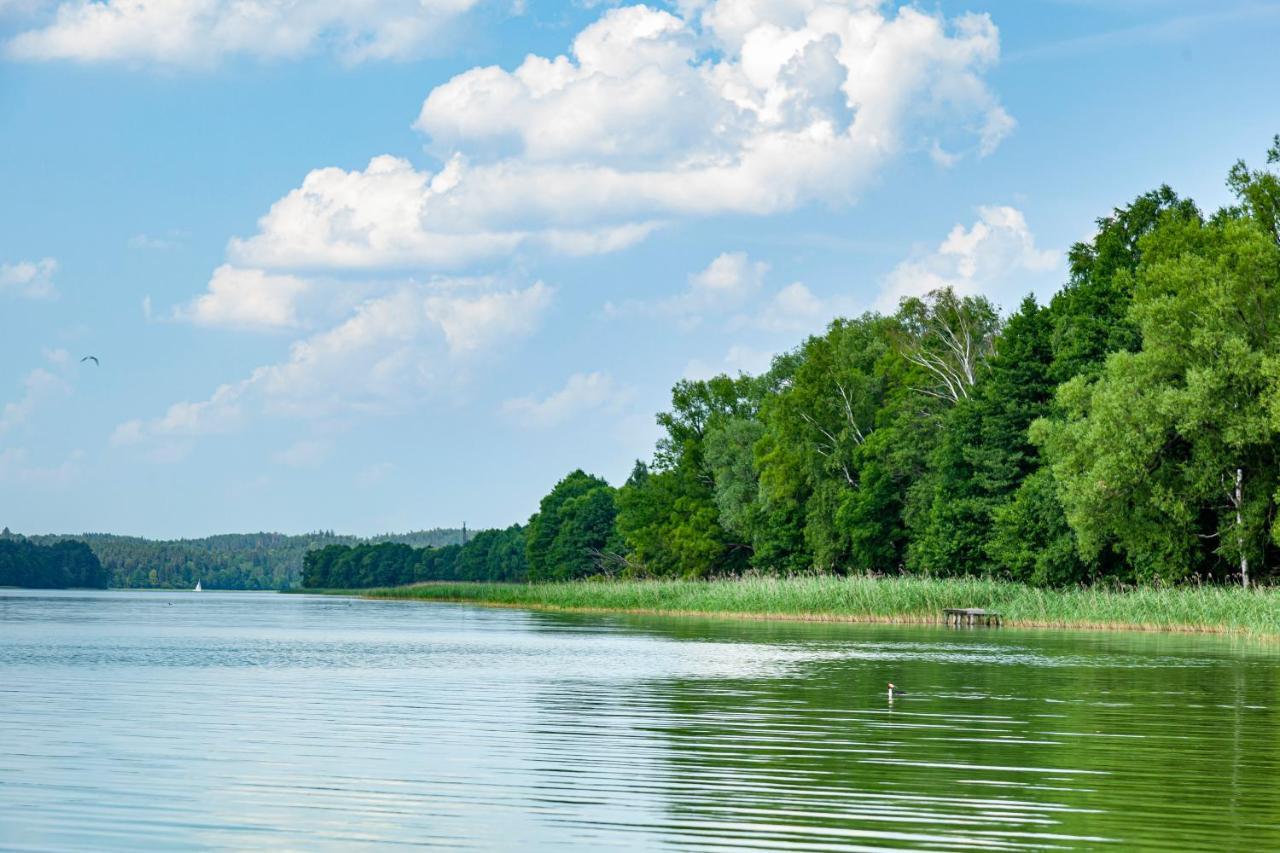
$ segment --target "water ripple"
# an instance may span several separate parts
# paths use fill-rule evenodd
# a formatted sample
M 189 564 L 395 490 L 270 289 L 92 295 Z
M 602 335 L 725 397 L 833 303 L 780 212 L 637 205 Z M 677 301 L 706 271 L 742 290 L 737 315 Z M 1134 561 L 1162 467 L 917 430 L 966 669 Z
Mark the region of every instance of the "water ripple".
M 975 633 L 887 626 L 771 625 L 556 615 L 452 606 L 256 594 L 0 593 L 0 847 L 17 850 L 208 849 L 348 849 L 416 845 L 463 849 L 645 849 L 847 851 L 867 850 L 1280 849 L 1274 780 L 1280 777 L 1280 662 L 1274 652 L 1200 638 L 995 631 Z M 892 678 L 911 694 L 889 703 L 883 685 Z

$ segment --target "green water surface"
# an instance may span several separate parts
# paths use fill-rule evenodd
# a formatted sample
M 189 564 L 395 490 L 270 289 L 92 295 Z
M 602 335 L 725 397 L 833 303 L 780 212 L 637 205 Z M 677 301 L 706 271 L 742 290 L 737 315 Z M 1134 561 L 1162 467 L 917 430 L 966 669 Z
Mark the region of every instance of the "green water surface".
M 415 602 L 225 593 L 49 593 L 0 591 L 0 848 L 77 850 L 265 848 L 370 849 L 422 844 L 473 849 L 930 850 L 1133 849 L 1280 850 L 1280 650 L 1273 644 L 1199 636 L 833 625 L 564 615 Z M 884 687 L 891 679 L 910 694 L 891 702 Z

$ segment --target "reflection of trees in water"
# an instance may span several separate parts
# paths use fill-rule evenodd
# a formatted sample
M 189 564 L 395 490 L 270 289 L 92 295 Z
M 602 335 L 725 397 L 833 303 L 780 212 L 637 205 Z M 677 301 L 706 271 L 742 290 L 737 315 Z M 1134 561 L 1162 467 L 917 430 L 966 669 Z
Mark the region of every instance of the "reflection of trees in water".
M 784 677 L 671 679 L 586 685 L 538 704 L 570 734 L 553 742 L 562 759 L 571 743 L 574 770 L 579 794 L 593 789 L 605 821 L 679 836 L 681 841 L 730 843 L 919 846 L 964 842 L 967 846 L 1022 846 L 1057 839 L 1112 839 L 1126 846 L 1156 846 L 1280 848 L 1273 794 L 1280 762 L 1276 660 L 1182 655 L 1192 644 L 1122 637 L 1080 643 L 1071 637 L 1009 636 L 985 651 L 981 664 L 908 655 L 898 660 L 824 659 L 808 661 Z M 635 627 L 676 640 L 741 640 L 756 625 L 713 626 L 705 633 L 660 622 Z M 825 643 L 840 635 L 849 643 L 848 626 L 767 626 L 774 641 Z M 1002 644 L 1064 665 L 989 662 Z M 869 645 L 911 635 L 891 629 L 858 629 Z M 882 687 L 891 676 L 913 693 L 890 706 Z

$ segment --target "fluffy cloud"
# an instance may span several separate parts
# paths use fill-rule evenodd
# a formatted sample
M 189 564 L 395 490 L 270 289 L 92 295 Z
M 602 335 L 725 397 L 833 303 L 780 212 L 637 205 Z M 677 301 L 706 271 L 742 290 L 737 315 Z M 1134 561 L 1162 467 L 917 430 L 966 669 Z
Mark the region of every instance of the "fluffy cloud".
M 689 276 L 689 291 L 664 304 L 667 309 L 682 313 L 731 310 L 742 306 L 760 290 L 769 265 L 761 261 L 751 262 L 745 252 L 719 254 L 703 271 Z
M 522 425 L 545 427 L 558 425 L 591 412 L 617 413 L 632 399 L 632 391 L 618 385 L 609 374 L 600 372 L 574 374 L 569 378 L 565 386 L 542 400 L 531 397 L 524 397 L 507 400 L 503 406 L 504 413 Z
M 511 338 L 522 337 L 532 332 L 539 324 L 552 296 L 551 289 L 539 281 L 527 289 L 485 294 L 475 297 L 460 297 L 453 295 L 429 296 L 424 303 L 426 317 L 441 327 L 452 354 L 470 353 Z
M 468 11 L 478 0 L 227 0 L 67 0 L 57 3 L 38 4 L 48 10 L 46 25 L 17 34 L 6 46 L 7 56 L 17 59 L 147 63 L 182 66 L 208 65 L 229 56 L 240 55 L 264 59 L 295 58 L 324 49 L 349 62 L 410 57 L 420 52 L 442 25 Z M 37 3 L 23 4 L 33 13 Z
M 984 294 L 1008 309 L 1013 308 L 1012 300 L 1019 299 L 1039 284 L 1055 284 L 1053 274 L 1060 272 L 1063 259 L 1061 252 L 1038 248 L 1022 212 L 1010 206 L 985 206 L 978 209 L 979 219 L 968 228 L 958 223 L 936 248 L 899 264 L 889 275 L 874 307 L 885 312 L 894 311 L 903 297 L 921 295 L 946 285 L 963 294 Z
M 635 243 L 660 223 L 679 217 L 726 213 L 769 214 L 812 202 L 847 204 L 887 161 L 904 149 L 945 145 L 951 156 L 992 151 L 1013 124 L 980 76 L 999 57 L 998 32 L 987 16 L 967 15 L 951 20 L 906 6 L 890 13 L 874 2 L 817 0 L 723 1 L 692 5 L 682 16 L 638 5 L 609 10 L 577 36 L 568 55 L 529 58 L 513 70 L 485 66 L 462 73 L 428 93 L 416 123 L 445 165 L 432 173 L 394 156 L 375 157 L 365 170 L 317 169 L 262 217 L 257 234 L 230 244 L 231 261 L 243 266 L 353 268 L 465 264 L 528 244 L 577 253 L 611 251 Z
M 224 265 L 216 269 L 208 285 L 208 292 L 198 297 L 188 307 L 175 311 L 176 316 L 199 325 L 267 329 L 291 328 L 298 325 L 297 301 L 310 290 L 309 282 L 292 275 L 269 274 L 257 269 L 245 269 Z
M 15 263 L 0 263 L 0 295 L 12 294 L 29 298 L 51 298 L 57 294 L 52 279 L 58 267 L 57 261 L 52 258 L 45 258 L 38 261 L 19 261 Z
M 529 56 L 516 68 L 474 67 L 429 92 L 415 122 L 441 166 L 426 170 L 399 156 L 376 156 L 362 169 L 318 168 L 267 210 L 254 233 L 229 241 L 226 264 L 213 274 L 207 291 L 179 312 L 194 322 L 262 328 L 314 327 L 299 305 L 318 276 L 380 280 L 371 297 L 333 327 L 294 342 L 288 358 L 223 387 L 205 401 L 178 403 L 160 418 L 121 425 L 117 440 L 233 429 L 252 411 L 297 412 L 379 409 L 405 390 L 432 387 L 446 364 L 532 330 L 551 297 L 548 287 L 470 293 L 394 284 L 393 277 L 465 269 L 528 250 L 577 255 L 618 251 L 683 218 L 731 214 L 767 215 L 814 203 L 845 205 L 894 157 L 906 150 L 945 150 L 950 159 L 989 153 L 1013 125 L 982 77 L 999 55 L 998 31 L 985 15 L 952 18 L 870 0 L 719 0 L 679 4 L 677 13 L 641 6 L 610 9 L 579 33 L 565 56 Z M 691 318 L 714 311 L 749 312 L 767 268 L 739 253 L 720 256 L 662 310 Z M 328 14 L 321 31 L 299 26 L 296 52 L 323 38 L 378 45 L 377 20 L 389 5 L 368 1 L 351 6 L 369 13 L 360 23 L 328 2 L 272 7 L 272 14 L 308 22 Z M 822 308 L 799 283 L 777 294 L 771 323 L 806 329 Z M 142 0 L 111 0 L 86 13 L 77 2 L 65 16 L 97 20 L 153 8 Z M 210 51 L 271 54 L 267 48 L 226 47 L 214 25 Z M 529 413 L 557 410 L 556 395 L 525 407 Z M 292 29 L 263 27 L 262 39 L 283 39 Z M 222 15 L 218 0 L 201 0 L 201 14 Z M 246 0 L 233 8 L 254 10 L 266 0 Z M 103 55 L 115 50 L 112 39 L 99 39 Z M 582 378 L 569 396 L 593 390 Z M 156 57 L 172 49 L 153 45 Z
M 775 293 L 751 320 L 751 325 L 772 332 L 791 334 L 814 333 L 820 331 L 835 315 L 852 312 L 853 306 L 849 299 L 821 299 L 801 282 L 793 282 Z
M 150 420 L 131 420 L 118 426 L 112 438 L 116 444 L 132 444 L 146 440 L 234 432 L 254 413 L 313 418 L 343 412 L 388 410 L 402 401 L 438 387 L 459 369 L 460 360 L 530 333 L 539 325 L 552 297 L 552 289 L 539 282 L 525 288 L 496 292 L 450 291 L 439 285 L 407 285 L 363 303 L 341 324 L 292 343 L 287 359 L 255 369 L 247 378 L 220 386 L 206 400 L 176 402 L 160 417 Z
M 1055 288 L 1063 267 L 1062 253 L 1039 248 L 1022 212 L 1009 206 L 979 207 L 977 221 L 968 226 L 956 225 L 937 246 L 899 263 L 885 278 L 872 306 L 858 293 L 815 294 L 804 282 L 793 282 L 773 292 L 765 292 L 761 284 L 766 267 L 758 263 L 760 280 L 744 290 L 736 286 L 741 277 L 729 274 L 729 269 L 744 267 L 745 256 L 723 254 L 704 271 L 691 277 L 691 282 L 724 281 L 741 300 L 742 310 L 727 319 L 726 329 L 741 334 L 764 332 L 774 341 L 784 334 L 791 341 L 802 335 L 818 333 L 836 316 L 852 316 L 869 308 L 888 314 L 897 310 L 900 299 L 948 286 L 963 294 L 980 294 L 1011 310 L 1018 299 L 1037 288 Z M 734 346 L 720 363 L 694 359 L 684 369 L 687 378 L 705 378 L 722 372 L 759 374 L 770 365 L 769 350 L 756 350 L 740 344 Z M 691 298 L 688 292 L 656 305 L 678 304 Z

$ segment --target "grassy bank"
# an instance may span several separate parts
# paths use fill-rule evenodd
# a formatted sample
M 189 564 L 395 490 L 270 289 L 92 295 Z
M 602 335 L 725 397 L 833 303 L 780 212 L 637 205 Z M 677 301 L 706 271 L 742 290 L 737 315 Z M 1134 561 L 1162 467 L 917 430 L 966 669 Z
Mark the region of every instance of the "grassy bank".
M 1118 590 L 1099 588 L 1045 590 L 1014 583 L 980 579 L 870 578 L 807 577 L 803 578 L 754 578 L 713 581 L 587 581 L 531 585 L 446 583 L 351 591 L 369 597 L 461 602 L 546 609 L 681 615 L 709 615 L 777 619 L 915 623 L 941 623 L 943 608 L 980 607 L 1001 612 L 1006 625 L 1231 633 L 1280 638 L 1280 589 L 1251 590 L 1217 587 Z

